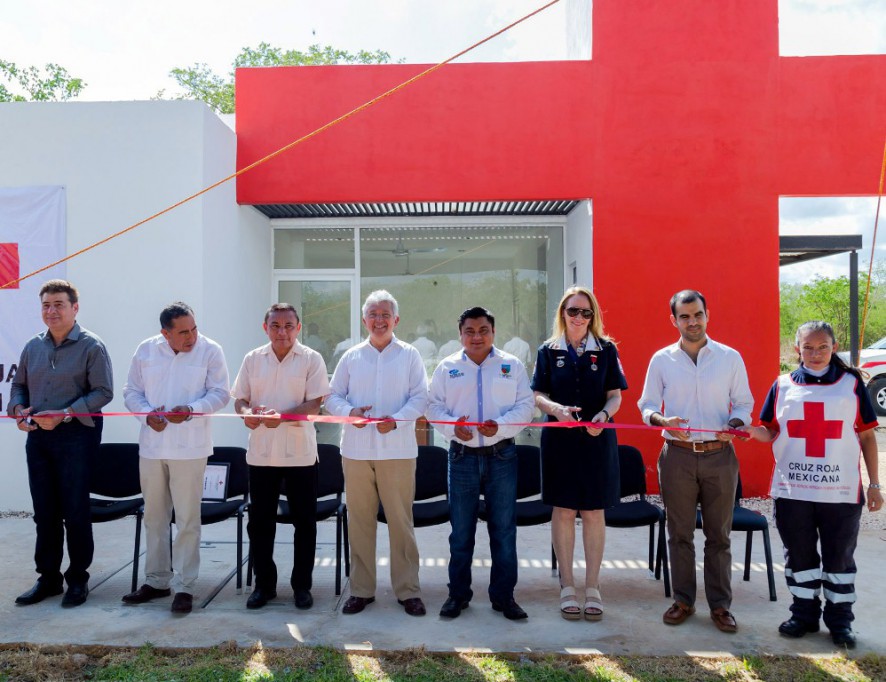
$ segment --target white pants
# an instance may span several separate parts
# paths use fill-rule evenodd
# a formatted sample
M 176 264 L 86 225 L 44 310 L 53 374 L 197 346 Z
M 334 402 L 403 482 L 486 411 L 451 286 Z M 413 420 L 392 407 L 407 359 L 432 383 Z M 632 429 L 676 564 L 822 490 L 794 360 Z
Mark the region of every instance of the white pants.
M 175 592 L 193 593 L 199 570 L 200 558 L 201 520 L 200 506 L 207 458 L 185 460 L 151 459 L 140 457 L 140 483 L 145 502 L 144 520 L 147 549 L 145 563 L 146 584 L 158 589 L 173 588 Z M 170 524 L 175 509 L 176 534 L 172 554 L 170 558 Z

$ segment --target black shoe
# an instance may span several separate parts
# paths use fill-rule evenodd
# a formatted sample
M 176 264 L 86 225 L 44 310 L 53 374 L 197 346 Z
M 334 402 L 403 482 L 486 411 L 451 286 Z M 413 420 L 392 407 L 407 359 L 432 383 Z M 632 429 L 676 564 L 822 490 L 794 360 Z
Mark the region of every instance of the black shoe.
M 840 628 L 835 628 L 830 631 L 832 640 L 835 645 L 844 647 L 848 649 L 854 649 L 856 646 L 856 638 L 855 634 L 850 627 L 844 627 Z
M 148 602 L 154 599 L 167 597 L 171 595 L 171 590 L 168 588 L 162 589 L 153 587 L 147 584 L 143 584 L 138 590 L 123 596 L 122 601 L 128 604 L 140 604 Z
M 356 614 L 362 612 L 367 606 L 375 601 L 375 597 L 364 598 L 364 597 L 351 596 L 345 603 L 342 610 L 342 613 L 350 615 Z
M 444 603 L 439 613 L 440 617 L 447 618 L 457 618 L 463 610 L 469 608 L 469 601 L 462 601 L 450 596 Z
M 171 606 L 171 612 L 177 614 L 188 614 L 192 612 L 193 599 L 192 595 L 188 593 L 176 593 Z
M 790 619 L 780 624 L 778 629 L 779 633 L 787 637 L 798 638 L 802 637 L 808 633 L 814 633 L 818 632 L 820 628 L 818 622 L 812 623 L 800 620 L 792 616 Z
M 269 600 L 276 598 L 277 594 L 275 590 L 268 590 L 260 588 L 256 588 L 249 597 L 246 603 L 246 607 L 249 609 L 258 609 L 263 607 L 267 604 Z
M 519 620 L 528 618 L 528 614 L 519 606 L 512 597 L 508 600 L 503 602 L 492 601 L 492 606 L 493 610 L 500 612 L 509 620 Z
M 311 592 L 305 589 L 296 589 L 294 595 L 294 601 L 296 607 L 303 610 L 310 609 L 313 605 L 314 601 Z
M 85 583 L 80 585 L 69 585 L 62 601 L 61 606 L 67 608 L 75 607 L 83 604 L 87 599 L 89 591 L 88 587 Z
M 38 579 L 31 589 L 17 597 L 15 601 L 16 605 L 24 606 L 38 603 L 49 597 L 62 594 L 63 590 L 61 585 L 55 586 L 49 585 Z

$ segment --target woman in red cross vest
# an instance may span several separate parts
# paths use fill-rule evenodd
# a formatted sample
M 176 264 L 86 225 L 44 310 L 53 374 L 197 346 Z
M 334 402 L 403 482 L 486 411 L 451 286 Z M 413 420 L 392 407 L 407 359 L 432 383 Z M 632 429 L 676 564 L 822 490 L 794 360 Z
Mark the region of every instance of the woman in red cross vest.
M 878 511 L 883 504 L 878 475 L 878 451 L 874 433 L 878 420 L 859 371 L 850 367 L 836 355 L 837 345 L 832 327 L 827 322 L 813 321 L 800 325 L 795 338 L 801 366 L 792 373 L 780 376 L 771 388 L 760 415 L 761 426 L 747 428 L 748 436 L 762 442 L 772 442 L 775 464 L 770 493 L 774 500 L 776 524 L 784 545 L 786 582 L 793 598 L 790 618 L 779 626 L 780 634 L 796 638 L 818 631 L 822 613 L 820 593 L 824 593 L 823 619 L 835 644 L 854 649 L 856 638 L 850 626 L 854 618 L 851 607 L 856 598 L 854 585 L 856 572 L 854 556 L 865 497 L 860 474 L 860 458 L 864 460 L 869 477 L 867 504 L 869 511 Z

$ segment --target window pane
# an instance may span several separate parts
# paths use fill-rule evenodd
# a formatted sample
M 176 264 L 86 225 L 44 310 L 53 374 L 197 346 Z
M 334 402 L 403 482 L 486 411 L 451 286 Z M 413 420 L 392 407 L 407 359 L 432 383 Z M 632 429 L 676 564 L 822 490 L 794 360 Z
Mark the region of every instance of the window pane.
M 274 229 L 274 269 L 351 269 L 355 268 L 353 229 L 339 228 L 323 228 L 319 229 Z
M 531 373 L 537 347 L 547 335 L 553 310 L 562 292 L 563 274 L 562 228 L 556 227 L 467 227 L 456 227 L 361 229 L 361 292 L 363 298 L 374 289 L 386 288 L 399 300 L 401 321 L 397 331 L 398 336 L 416 345 L 422 353 L 430 376 L 440 359 L 461 347 L 458 341 L 457 318 L 466 308 L 478 305 L 488 308 L 496 318 L 496 344 L 521 358 Z
M 352 344 L 348 340 L 350 336 L 350 281 L 284 281 L 279 283 L 279 301 L 290 303 L 296 307 L 302 324 L 299 341 L 321 353 L 327 366 L 327 370 L 331 374 L 339 357 Z

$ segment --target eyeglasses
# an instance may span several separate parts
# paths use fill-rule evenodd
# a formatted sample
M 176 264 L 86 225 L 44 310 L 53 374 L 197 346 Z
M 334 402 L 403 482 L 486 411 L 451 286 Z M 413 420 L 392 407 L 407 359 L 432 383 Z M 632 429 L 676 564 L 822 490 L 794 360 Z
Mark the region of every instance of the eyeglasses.
M 574 307 L 570 307 L 565 309 L 566 314 L 570 317 L 575 317 L 580 314 L 584 319 L 591 319 L 593 316 L 593 311 L 590 309 Z

